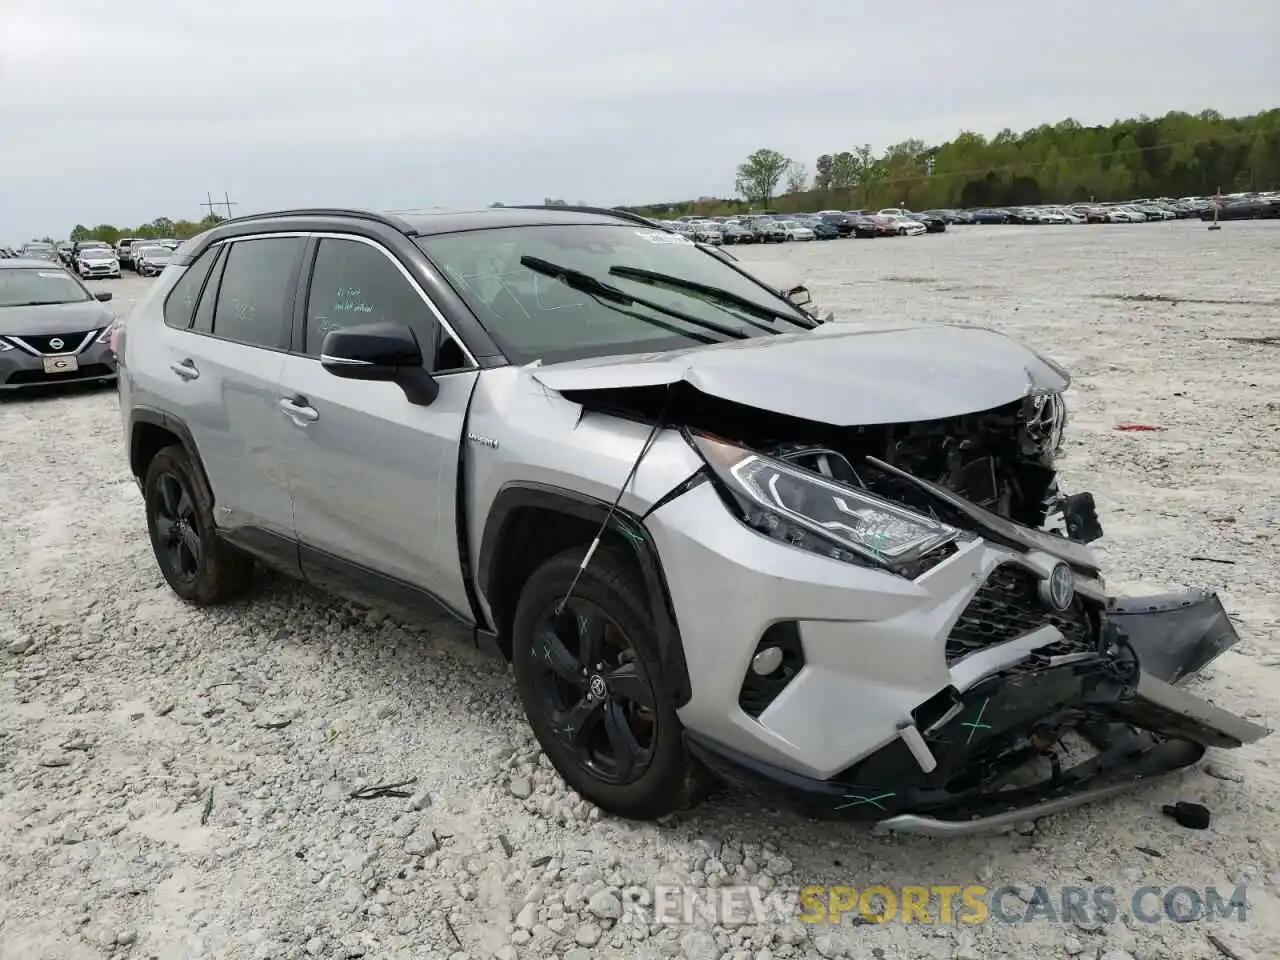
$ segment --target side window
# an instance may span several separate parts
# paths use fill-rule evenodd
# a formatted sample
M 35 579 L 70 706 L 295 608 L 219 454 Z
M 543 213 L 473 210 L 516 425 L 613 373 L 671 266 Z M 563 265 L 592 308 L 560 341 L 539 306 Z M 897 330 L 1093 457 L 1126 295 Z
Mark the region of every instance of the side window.
M 270 237 L 232 242 L 226 256 L 214 311 L 212 334 L 221 339 L 275 349 L 286 349 L 289 345 L 293 300 L 298 268 L 305 242 L 301 237 Z
M 380 249 L 355 240 L 324 238 L 319 243 L 308 293 L 305 348 L 306 355 L 319 357 L 325 335 L 331 331 L 351 326 L 387 322 L 407 325 L 415 332 L 425 353 L 440 344 L 432 369 L 456 368 L 466 365 L 462 352 L 447 335 L 442 336 L 435 318 L 418 293 L 393 262 Z
M 225 244 L 216 249 L 217 256 L 205 286 L 195 313 L 192 329 L 198 333 L 212 334 L 214 310 L 222 276 L 224 271 L 229 247 Z
M 164 302 L 163 311 L 164 321 L 167 326 L 178 329 L 188 329 L 191 325 L 202 288 L 221 248 L 211 247 L 192 263 L 178 280 Z

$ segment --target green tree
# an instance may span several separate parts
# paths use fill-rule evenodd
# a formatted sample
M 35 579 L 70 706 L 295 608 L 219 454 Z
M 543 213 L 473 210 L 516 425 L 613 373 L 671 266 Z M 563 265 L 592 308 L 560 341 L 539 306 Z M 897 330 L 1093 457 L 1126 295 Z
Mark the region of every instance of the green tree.
M 789 163 L 785 173 L 786 179 L 786 193 L 790 195 L 801 193 L 807 189 L 809 178 L 805 164 L 794 160 Z
M 831 189 L 843 198 L 841 202 L 843 208 L 852 204 L 852 191 L 858 181 L 858 169 L 857 160 L 853 153 L 846 151 L 840 151 L 833 156 L 831 174 Z
M 775 150 L 763 148 L 754 152 L 736 169 L 735 190 L 748 201 L 765 207 L 774 196 L 779 182 L 790 163 L 786 156 Z
M 828 153 L 818 157 L 815 164 L 814 190 L 824 192 L 831 189 L 834 157 Z
M 89 228 L 82 224 L 76 224 L 70 232 L 69 237 L 71 242 L 85 241 L 91 238 L 91 234 Z
M 876 157 L 870 144 L 863 144 L 854 151 L 855 178 L 862 191 L 863 207 L 872 208 L 872 199 L 877 187 L 884 178 L 884 167 L 880 159 Z

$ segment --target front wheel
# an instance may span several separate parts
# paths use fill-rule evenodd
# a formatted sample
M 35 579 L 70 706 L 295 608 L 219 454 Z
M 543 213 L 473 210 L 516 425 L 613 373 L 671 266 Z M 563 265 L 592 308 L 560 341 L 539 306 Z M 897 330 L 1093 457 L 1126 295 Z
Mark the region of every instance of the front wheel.
M 556 611 L 571 587 L 586 549 L 585 545 L 552 557 L 528 579 L 520 596 L 513 623 L 513 665 L 519 694 L 533 731 L 554 767 L 581 797 L 618 817 L 649 820 L 688 806 L 695 799 L 698 777 L 695 763 L 684 747 L 681 726 L 657 656 L 656 631 L 643 590 L 622 553 L 608 548 L 598 549 L 561 612 Z

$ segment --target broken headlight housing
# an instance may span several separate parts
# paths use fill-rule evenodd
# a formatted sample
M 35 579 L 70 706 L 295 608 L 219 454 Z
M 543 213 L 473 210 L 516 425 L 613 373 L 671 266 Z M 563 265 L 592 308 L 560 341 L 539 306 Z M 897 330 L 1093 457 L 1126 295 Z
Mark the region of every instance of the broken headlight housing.
M 736 506 L 744 523 L 765 536 L 836 560 L 873 565 L 899 571 L 914 567 L 922 558 L 959 538 L 960 530 L 883 499 L 868 492 L 722 440 L 690 433 L 688 438 L 714 472 L 720 488 Z

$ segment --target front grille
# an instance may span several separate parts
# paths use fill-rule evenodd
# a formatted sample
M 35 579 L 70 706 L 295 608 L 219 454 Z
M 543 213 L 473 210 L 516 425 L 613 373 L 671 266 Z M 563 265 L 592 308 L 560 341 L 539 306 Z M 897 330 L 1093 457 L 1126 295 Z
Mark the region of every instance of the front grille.
M 77 352 L 79 348 L 91 331 L 82 330 L 78 332 L 22 336 L 21 340 L 42 354 L 60 354 Z M 59 341 L 61 345 L 54 345 L 53 340 Z
M 1049 656 L 1093 650 L 1095 636 L 1092 619 L 1078 596 L 1070 608 L 1060 613 L 1049 609 L 1039 598 L 1037 577 L 1017 565 L 1002 565 L 993 572 L 968 605 L 952 629 L 946 644 L 946 657 L 949 665 L 977 651 L 1012 640 L 1045 626 L 1055 626 L 1063 635 L 1063 641 L 1043 650 Z

